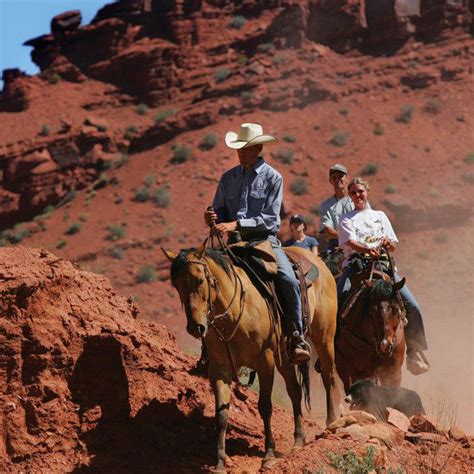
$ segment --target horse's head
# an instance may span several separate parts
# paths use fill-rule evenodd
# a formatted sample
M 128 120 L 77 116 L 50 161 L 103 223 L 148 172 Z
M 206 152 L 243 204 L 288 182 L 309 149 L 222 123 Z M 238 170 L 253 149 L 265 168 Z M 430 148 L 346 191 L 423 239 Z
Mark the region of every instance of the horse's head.
M 195 338 L 204 338 L 208 330 L 209 316 L 212 311 L 216 297 L 217 291 L 217 280 L 211 272 L 209 265 L 211 260 L 219 260 L 218 252 L 211 249 L 205 250 L 204 243 L 201 247 L 181 250 L 178 255 L 166 250 L 162 249 L 166 256 L 171 262 L 171 280 L 172 284 L 179 294 L 181 302 L 185 310 L 187 321 L 186 331 Z M 219 262 L 222 266 L 225 262 L 221 256 L 222 262 Z
M 398 292 L 405 284 L 404 277 L 400 282 L 393 284 L 380 280 L 371 281 L 369 285 L 370 291 L 370 315 L 375 332 L 375 337 L 376 351 L 382 354 L 391 355 L 398 343 L 396 339 L 397 334 L 400 324 L 403 324 L 405 310 L 400 296 Z

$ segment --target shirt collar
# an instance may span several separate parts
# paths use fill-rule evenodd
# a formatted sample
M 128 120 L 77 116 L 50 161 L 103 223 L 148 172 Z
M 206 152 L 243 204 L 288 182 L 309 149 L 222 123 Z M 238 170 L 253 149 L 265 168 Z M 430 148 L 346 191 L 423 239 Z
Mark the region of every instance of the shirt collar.
M 258 174 L 263 170 L 264 166 L 266 163 L 263 157 L 259 157 L 257 161 L 253 167 L 252 166 L 252 171 L 253 171 L 257 174 Z M 244 167 L 242 166 L 241 165 L 242 172 L 244 175 L 246 171 Z

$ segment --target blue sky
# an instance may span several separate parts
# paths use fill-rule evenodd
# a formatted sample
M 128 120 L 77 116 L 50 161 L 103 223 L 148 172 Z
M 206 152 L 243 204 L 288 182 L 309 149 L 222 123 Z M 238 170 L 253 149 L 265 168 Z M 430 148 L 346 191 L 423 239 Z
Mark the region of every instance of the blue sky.
M 31 60 L 30 54 L 32 47 L 21 46 L 24 41 L 50 32 L 50 22 L 53 16 L 66 11 L 77 9 L 81 11 L 83 19 L 82 24 L 88 24 L 102 6 L 108 3 L 113 3 L 113 0 L 0 0 L 0 72 L 8 68 L 17 67 L 32 75 L 40 71 Z

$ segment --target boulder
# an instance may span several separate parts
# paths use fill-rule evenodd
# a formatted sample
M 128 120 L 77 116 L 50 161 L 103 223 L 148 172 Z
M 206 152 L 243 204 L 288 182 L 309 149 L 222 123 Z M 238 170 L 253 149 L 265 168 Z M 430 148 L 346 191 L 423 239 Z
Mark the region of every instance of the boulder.
M 388 423 L 394 426 L 404 432 L 407 432 L 410 426 L 410 421 L 408 417 L 403 413 L 395 409 L 388 407 L 385 408 L 386 419 Z
M 371 414 L 366 412 L 362 410 L 353 410 L 355 411 L 351 411 L 348 415 L 356 419 L 357 423 L 361 425 L 364 425 L 376 423 L 377 421 L 376 417 Z
M 340 428 L 348 426 L 357 422 L 356 418 L 351 416 L 352 415 L 345 415 L 336 420 L 329 425 L 327 426 L 326 430 L 330 432 L 334 433 Z
M 3 72 L 2 79 L 4 82 L 4 86 L 0 98 L 0 110 L 4 110 L 10 112 L 20 112 L 26 110 L 30 104 L 32 96 L 32 84 L 26 73 L 17 68 L 5 69 Z
M 71 11 L 68 11 L 55 16 L 51 21 L 51 32 L 55 35 L 61 34 L 67 31 L 72 31 L 77 29 L 80 25 L 82 21 L 82 16 L 80 10 L 75 10 Z
M 438 433 L 441 431 L 438 427 L 436 422 L 431 418 L 426 415 L 419 413 L 420 414 L 413 415 L 410 419 L 410 425 L 409 430 L 413 433 Z

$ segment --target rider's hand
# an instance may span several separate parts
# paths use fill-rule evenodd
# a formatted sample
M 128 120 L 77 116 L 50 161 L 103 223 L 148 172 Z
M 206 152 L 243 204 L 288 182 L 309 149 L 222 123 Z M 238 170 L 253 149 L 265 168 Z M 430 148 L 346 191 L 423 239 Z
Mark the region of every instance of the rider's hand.
M 217 232 L 221 232 L 221 233 L 238 230 L 237 229 L 237 221 L 231 221 L 233 222 L 220 223 L 215 225 L 214 230 Z
M 395 248 L 395 244 L 389 239 L 386 237 L 385 236 L 382 243 L 382 247 L 384 247 L 388 250 L 391 251 Z
M 217 219 L 217 215 L 215 211 L 213 210 L 206 210 L 204 214 L 204 218 L 205 222 L 209 227 L 213 227 L 214 226 Z
M 380 250 L 376 248 L 370 248 L 368 252 L 370 256 L 375 258 L 380 257 Z

